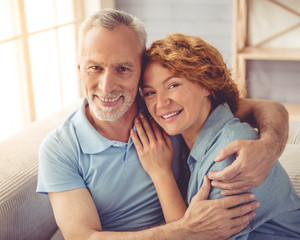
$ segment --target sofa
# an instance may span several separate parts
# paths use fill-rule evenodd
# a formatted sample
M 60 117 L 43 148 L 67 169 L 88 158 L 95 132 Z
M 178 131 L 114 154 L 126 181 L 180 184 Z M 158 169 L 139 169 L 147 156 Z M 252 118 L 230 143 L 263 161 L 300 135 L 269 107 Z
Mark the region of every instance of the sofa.
M 39 146 L 45 135 L 54 129 L 65 120 L 67 116 L 79 107 L 81 100 L 76 100 L 51 116 L 33 123 L 24 129 L 4 141 L 0 142 L 0 240 L 17 240 L 21 239 L 32 240 L 62 240 L 63 238 L 61 233 L 56 225 L 52 210 L 47 196 L 36 193 L 37 176 L 38 166 L 38 152 Z M 290 120 L 290 129 L 288 142 L 284 151 L 279 160 L 286 170 L 290 177 L 299 196 L 300 194 L 300 121 L 296 121 Z

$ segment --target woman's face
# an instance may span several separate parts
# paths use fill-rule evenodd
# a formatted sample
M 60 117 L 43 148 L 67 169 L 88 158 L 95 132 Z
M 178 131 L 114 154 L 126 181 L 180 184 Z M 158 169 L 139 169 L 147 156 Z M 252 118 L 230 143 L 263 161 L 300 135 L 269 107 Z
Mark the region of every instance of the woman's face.
M 198 84 L 192 82 L 183 77 L 176 77 L 166 68 L 157 63 L 149 63 L 146 67 L 144 74 L 142 90 L 147 108 L 154 119 L 168 134 L 173 135 L 182 134 L 184 138 L 186 136 L 196 135 L 197 136 L 203 124 L 210 113 L 211 105 L 209 98 L 209 92 L 204 88 Z

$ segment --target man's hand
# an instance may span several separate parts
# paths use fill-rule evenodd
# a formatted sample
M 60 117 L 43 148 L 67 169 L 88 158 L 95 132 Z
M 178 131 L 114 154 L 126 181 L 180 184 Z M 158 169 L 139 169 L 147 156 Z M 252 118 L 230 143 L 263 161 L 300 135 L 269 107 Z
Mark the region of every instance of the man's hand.
M 213 186 L 224 189 L 221 193 L 223 195 L 230 195 L 246 191 L 256 187 L 265 179 L 272 167 L 283 151 L 288 137 L 288 114 L 284 106 L 279 103 L 272 101 L 248 99 L 240 99 L 239 102 L 238 111 L 234 114 L 242 121 L 246 121 L 259 129 L 260 140 L 249 140 L 247 141 L 237 140 L 221 149 L 215 161 L 219 162 L 225 159 L 232 154 L 236 154 L 236 159 L 234 163 L 219 172 L 210 172 L 209 177 L 212 181 Z
M 225 198 L 212 200 L 206 200 L 209 193 L 210 187 L 208 178 L 205 176 L 203 185 L 197 194 L 193 198 L 183 218 L 178 223 L 182 224 L 182 228 L 187 237 L 184 239 L 200 239 L 206 240 L 225 239 L 241 231 L 246 228 L 250 221 L 256 214 L 252 211 L 259 206 L 259 202 L 253 201 L 255 196 L 251 193 L 247 193 L 239 195 L 231 196 Z M 238 205 L 250 201 L 252 202 L 236 207 Z
M 219 188 L 224 189 L 221 193 L 223 195 L 230 195 L 239 193 L 247 191 L 258 186 L 265 179 L 268 174 L 274 163 L 274 152 L 271 147 L 267 147 L 265 142 L 261 139 L 257 140 L 237 140 L 233 142 L 222 148 L 218 155 L 215 159 L 216 163 L 222 161 L 232 154 L 236 154 L 236 160 L 229 166 L 218 172 L 209 172 L 209 178 L 213 180 L 211 184 L 215 187 Z

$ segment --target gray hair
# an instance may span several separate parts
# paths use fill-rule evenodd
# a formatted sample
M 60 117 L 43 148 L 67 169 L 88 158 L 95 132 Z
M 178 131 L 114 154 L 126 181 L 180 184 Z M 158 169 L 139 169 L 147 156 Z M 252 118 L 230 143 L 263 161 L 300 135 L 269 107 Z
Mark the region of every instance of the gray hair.
M 112 9 L 104 9 L 94 13 L 94 14 L 89 17 L 84 21 L 82 23 L 79 30 L 78 47 L 78 53 L 80 57 L 80 55 L 82 46 L 82 42 L 85 35 L 92 27 L 100 27 L 112 30 L 118 26 L 123 25 L 127 26 L 133 30 L 136 34 L 138 38 L 138 48 L 140 52 L 141 56 L 144 52 L 146 48 L 146 44 L 147 36 L 143 23 L 137 18 L 123 11 Z

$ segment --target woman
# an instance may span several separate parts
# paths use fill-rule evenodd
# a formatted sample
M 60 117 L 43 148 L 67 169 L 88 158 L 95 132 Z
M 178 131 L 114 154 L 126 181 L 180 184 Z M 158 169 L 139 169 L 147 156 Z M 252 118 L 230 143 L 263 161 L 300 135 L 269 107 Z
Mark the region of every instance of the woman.
M 218 171 L 233 163 L 235 155 L 229 156 L 224 162 L 214 163 L 214 158 L 221 148 L 235 140 L 258 139 L 258 133 L 247 124 L 241 122 L 231 114 L 236 111 L 239 92 L 219 52 L 200 38 L 178 34 L 174 34 L 154 42 L 146 52 L 144 76 L 141 88 L 146 105 L 153 119 L 170 135 L 181 134 L 190 152 L 187 162 L 190 172 L 187 194 L 187 204 L 191 202 L 192 198 L 198 191 L 203 183 L 209 185 L 206 175 L 211 171 Z M 256 216 L 246 229 L 232 237 L 232 239 L 300 239 L 300 199 L 296 194 L 288 177 L 280 164 L 276 162 L 268 176 L 260 186 L 251 190 L 261 204 L 260 208 L 256 211 Z M 172 149 L 171 142 L 165 133 L 161 133 L 159 129 L 153 122 L 149 125 L 142 114 L 135 122 L 139 138 L 133 130 L 131 134 L 142 164 L 154 183 L 159 197 L 166 221 L 173 221 L 183 216 L 186 209 L 186 204 L 179 191 L 171 169 Z M 209 197 L 210 199 L 221 198 L 221 189 L 212 187 Z

